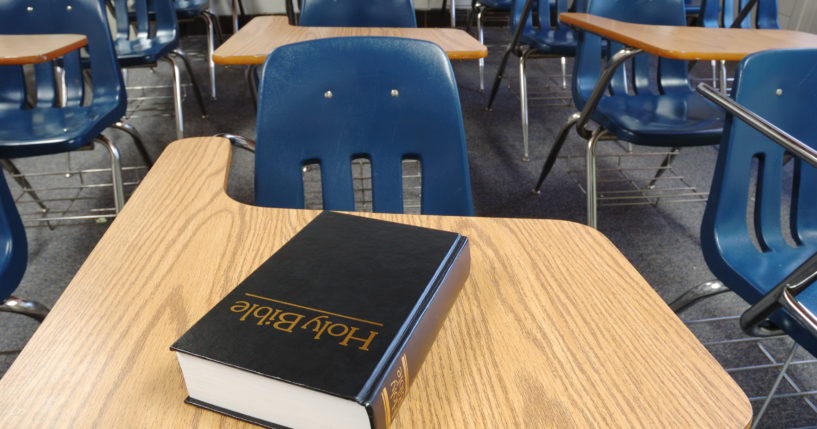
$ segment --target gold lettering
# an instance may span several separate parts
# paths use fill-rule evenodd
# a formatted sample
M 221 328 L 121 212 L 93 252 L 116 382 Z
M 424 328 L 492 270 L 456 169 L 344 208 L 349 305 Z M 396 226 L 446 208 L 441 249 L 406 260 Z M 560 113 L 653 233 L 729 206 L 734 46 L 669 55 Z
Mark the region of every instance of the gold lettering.
M 315 328 L 311 330 L 315 332 L 317 332 L 320 328 L 321 323 L 321 319 L 328 319 L 328 316 L 324 315 L 320 315 L 313 318 L 306 322 L 301 328 L 304 329 L 309 329 L 309 325 L 314 322 L 315 322 Z M 326 326 L 326 324 L 324 324 L 324 329 Z
M 370 344 L 374 338 L 378 333 L 374 331 L 370 331 L 368 338 L 355 337 L 353 336 L 356 331 L 358 331 L 358 327 L 352 327 L 352 328 L 343 340 L 339 344 L 347 347 L 349 340 L 354 340 L 361 341 L 363 344 L 358 348 L 361 350 L 367 351 Z
M 233 312 L 235 312 L 239 313 L 244 311 L 248 308 L 250 307 L 250 303 L 246 301 L 236 301 L 235 305 L 234 305 L 229 309 Z
M 350 328 L 346 325 L 341 323 L 335 323 L 330 326 L 329 327 L 327 331 L 330 335 L 338 337 L 341 336 L 346 335 Z M 335 332 L 337 331 L 333 329 L 338 326 L 342 328 L 342 332 Z
M 278 316 L 278 322 L 274 323 L 273 326 L 276 329 L 287 332 L 292 332 L 292 330 L 300 321 L 300 320 L 306 316 L 300 314 L 290 312 L 282 313 Z M 295 316 L 294 320 L 287 320 L 287 316 Z
M 278 313 L 280 313 L 280 309 L 274 309 L 270 307 L 265 306 L 257 308 L 252 315 L 260 320 L 258 320 L 257 325 L 261 326 L 264 325 L 268 325 L 271 323 L 270 320 L 275 318 Z M 264 310 L 263 315 L 260 311 Z
M 256 304 L 252 304 L 252 305 L 246 312 L 239 320 L 242 321 L 244 321 L 247 317 L 249 315 L 259 306 Z

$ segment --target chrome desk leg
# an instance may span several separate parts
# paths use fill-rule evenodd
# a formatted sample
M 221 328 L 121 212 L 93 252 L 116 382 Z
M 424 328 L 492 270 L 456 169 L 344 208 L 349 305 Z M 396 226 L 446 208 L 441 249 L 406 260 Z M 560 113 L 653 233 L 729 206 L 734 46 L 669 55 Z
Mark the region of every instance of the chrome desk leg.
M 103 145 L 108 151 L 111 159 L 111 167 L 112 183 L 114 198 L 115 213 L 119 214 L 124 205 L 124 191 L 121 166 L 120 154 L 118 149 L 111 140 L 103 135 L 98 135 L 94 141 L 99 144 Z
M 215 33 L 214 22 L 213 18 L 208 11 L 204 11 L 200 15 L 204 20 L 207 26 L 207 55 L 208 69 L 210 81 L 210 100 L 215 101 L 216 99 L 216 89 L 215 64 L 213 58 Z
M 177 49 L 172 52 L 177 55 L 182 59 L 184 63 L 193 88 L 193 91 L 201 110 L 201 117 L 204 118 L 207 116 L 204 101 L 202 97 L 202 93 L 199 86 L 194 74 L 190 61 L 187 55 L 181 49 Z
M 237 33 L 239 29 L 238 14 L 238 0 L 232 0 L 231 4 L 232 6 L 232 16 L 233 30 L 233 34 Z
M 176 131 L 176 138 L 180 139 L 184 138 L 184 131 L 182 107 L 182 100 L 180 76 L 180 70 L 175 60 L 169 55 L 164 57 L 164 60 L 169 62 L 173 70 L 173 80 L 174 100 Z
M 456 27 L 456 4 L 456 0 L 451 0 L 450 3 L 450 8 L 451 26 L 452 28 Z
M 562 56 L 563 57 L 560 57 L 561 70 L 562 78 L 562 89 L 565 90 L 567 89 L 567 72 L 566 61 L 566 57 Z
M 479 6 L 476 18 L 477 26 L 478 37 L 480 44 L 484 44 L 484 37 L 482 23 L 482 19 L 485 8 L 484 6 Z M 481 57 L 478 61 L 479 75 L 479 86 L 480 92 L 484 92 L 484 69 L 485 59 Z
M 714 295 L 730 291 L 720 280 L 712 280 L 700 284 L 687 291 L 679 297 L 669 303 L 669 307 L 676 313 L 679 313 L 699 300 Z
M 24 300 L 11 296 L 10 296 L 0 303 L 0 311 L 8 312 L 25 315 L 34 319 L 41 323 L 49 312 L 49 308 L 37 302 Z

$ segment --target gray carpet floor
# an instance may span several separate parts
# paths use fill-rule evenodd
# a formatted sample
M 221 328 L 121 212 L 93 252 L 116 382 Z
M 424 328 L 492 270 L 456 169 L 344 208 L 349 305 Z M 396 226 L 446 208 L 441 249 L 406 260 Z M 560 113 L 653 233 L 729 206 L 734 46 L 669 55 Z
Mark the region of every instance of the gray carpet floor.
M 522 161 L 522 151 L 516 58 L 512 57 L 492 111 L 485 111 L 488 93 L 479 91 L 476 61 L 457 61 L 453 64 L 460 92 L 467 139 L 475 211 L 478 216 L 554 218 L 585 223 L 585 196 L 577 181 L 581 181 L 580 163 L 568 168 L 568 159 L 560 159 L 538 195 L 530 194 L 552 141 L 563 121 L 575 110 L 565 101 L 570 94 L 559 85 L 559 60 L 549 59 L 530 61 L 528 83 L 537 100 L 532 102 L 530 112 L 531 148 L 529 161 Z M 599 230 L 607 235 L 663 298 L 669 302 L 694 284 L 713 279 L 700 251 L 699 230 L 704 207 L 703 202 L 677 203 L 662 200 L 656 204 L 602 207 L 599 211 Z M 758 409 L 792 343 L 787 337 L 757 342 L 742 335 L 734 317 L 748 306 L 733 294 L 719 295 L 684 311 L 680 316 L 717 359 L 729 371 Z M 16 295 L 53 305 L 105 230 L 107 221 L 52 227 L 28 221 L 29 266 Z M 255 116 L 241 67 L 217 67 L 218 100 L 207 102 L 208 116 L 202 119 L 193 96 L 187 96 L 184 103 L 186 137 L 227 133 L 254 136 Z M 161 63 L 157 69 L 136 69 L 129 72 L 129 121 L 142 135 L 154 160 L 175 137 L 169 88 L 170 78 L 169 66 Z M 773 400 L 760 426 L 766 428 L 793 427 L 817 427 L 817 396 L 809 400 L 789 397 Z M 683 149 L 674 162 L 674 170 L 699 190 L 708 190 L 718 148 L 714 147 Z M 66 155 L 16 160 L 21 170 L 28 174 L 37 171 L 106 165 L 107 154 L 99 148 Z M 236 149 L 227 191 L 237 200 L 252 202 L 253 155 Z M 0 313 L 0 350 L 22 348 L 37 328 L 37 324 L 23 317 Z M 780 390 L 787 392 L 817 390 L 817 365 L 807 362 L 814 358 L 801 350 L 796 357 L 797 362 Z M 490 29 L 486 38 L 490 52 L 486 67 L 486 87 L 490 86 L 506 41 L 506 30 Z M 203 38 L 185 37 L 181 46 L 193 56 L 195 73 L 204 89 L 207 81 Z M 136 166 L 142 163 L 128 138 L 117 130 L 106 132 L 121 148 L 125 165 Z M 628 148 L 609 141 L 603 151 L 616 156 L 604 159 L 602 166 L 611 167 Z M 89 191 L 100 198 L 82 203 L 91 207 L 108 207 L 112 202 L 104 189 Z M 578 155 L 582 150 L 582 140 L 572 132 L 563 152 Z M 101 179 L 65 173 L 52 180 L 81 180 L 87 184 Z M 0 377 L 12 363 L 17 354 L 0 354 Z M 22 197 L 19 205 L 21 212 L 30 213 L 36 209 Z M 128 171 L 129 180 L 137 181 L 145 170 Z M 145 95 L 162 95 L 158 101 L 142 100 Z M 653 162 L 641 156 L 635 163 Z

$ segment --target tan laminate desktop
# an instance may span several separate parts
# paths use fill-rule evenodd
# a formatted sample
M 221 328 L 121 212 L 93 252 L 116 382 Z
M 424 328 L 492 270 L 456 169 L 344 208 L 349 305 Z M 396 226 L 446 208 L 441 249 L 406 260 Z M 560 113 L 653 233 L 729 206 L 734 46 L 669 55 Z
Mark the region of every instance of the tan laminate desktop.
M 751 421 L 752 409 L 743 392 L 607 238 L 587 226 L 558 220 L 366 214 L 376 218 L 460 232 L 471 239 L 472 265 L 469 277 L 398 414 L 392 428 L 518 428 L 637 427 L 744 428 Z M 220 299 L 316 215 L 317 211 L 253 207 L 235 202 L 224 193 L 231 148 L 226 139 L 194 138 L 170 144 L 109 228 L 46 319 L 0 382 L 0 423 L 13 428 L 158 427 L 253 427 L 247 423 L 185 404 L 186 390 L 171 344 Z
M 307 27 L 290 25 L 286 16 L 260 16 L 254 18 L 215 50 L 212 57 L 215 63 L 225 65 L 243 65 L 262 64 L 269 53 L 281 46 L 311 40 L 334 37 L 369 36 L 378 36 L 401 37 L 430 41 L 440 46 L 452 60 L 483 58 L 487 56 L 487 48 L 463 30 L 454 28 L 348 27 Z

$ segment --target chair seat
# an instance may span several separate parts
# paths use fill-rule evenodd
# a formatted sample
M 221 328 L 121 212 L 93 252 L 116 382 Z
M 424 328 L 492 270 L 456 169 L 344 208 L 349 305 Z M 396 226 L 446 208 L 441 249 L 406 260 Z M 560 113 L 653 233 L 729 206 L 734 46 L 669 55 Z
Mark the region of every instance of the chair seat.
M 188 19 L 196 17 L 203 11 L 208 9 L 209 4 L 209 0 L 176 0 L 174 3 L 174 7 L 177 17 L 181 19 Z
M 576 33 L 571 29 L 564 27 L 542 31 L 533 30 L 524 32 L 521 39 L 526 44 L 545 54 L 550 54 L 568 56 L 574 56 L 577 43 Z
M 43 108 L 7 110 L 0 110 L 0 123 L 4 123 L 0 130 L 0 158 L 12 158 L 59 153 L 76 149 L 89 143 L 110 124 L 116 121 L 124 115 L 124 104 L 119 109 L 116 102 L 96 103 L 85 107 Z
M 720 140 L 725 114 L 722 110 L 691 91 L 686 93 L 676 93 L 671 97 L 650 94 L 625 97 L 606 97 L 602 99 L 593 115 L 593 119 L 619 138 L 637 144 L 675 147 L 717 144 Z
M 512 0 L 479 0 L 477 3 L 491 10 L 504 11 L 510 11 L 512 4 Z
M 154 63 L 176 49 L 178 45 L 178 39 L 174 40 L 174 36 L 158 34 L 156 38 L 146 39 L 141 38 L 132 40 L 126 40 L 120 39 L 115 41 L 115 47 L 118 59 L 121 67 L 128 67 L 137 66 Z

